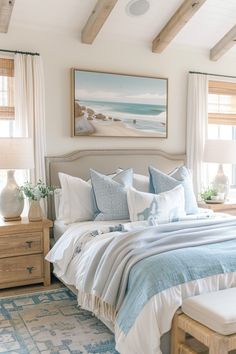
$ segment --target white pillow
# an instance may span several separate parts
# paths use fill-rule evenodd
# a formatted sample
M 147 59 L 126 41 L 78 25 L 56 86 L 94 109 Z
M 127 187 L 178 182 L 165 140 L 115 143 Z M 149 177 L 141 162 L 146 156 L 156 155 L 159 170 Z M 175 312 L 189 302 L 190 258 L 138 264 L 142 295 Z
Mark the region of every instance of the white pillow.
M 62 194 L 59 207 L 59 219 L 64 221 L 65 224 L 68 224 L 79 221 L 86 221 L 93 220 L 94 216 L 94 206 L 92 196 L 92 188 L 91 184 L 77 177 L 74 177 L 63 173 L 59 173 L 59 177 L 62 190 Z
M 149 191 L 149 176 L 147 176 L 139 174 L 134 173 L 133 176 L 133 187 L 139 191 L 146 192 L 148 193 Z M 116 173 L 123 171 L 121 168 L 117 170 Z
M 146 193 L 138 191 L 133 188 L 129 188 L 127 194 L 127 198 L 130 217 L 130 221 L 139 221 L 148 220 L 150 224 L 163 223 L 171 222 L 176 221 L 180 218 L 186 215 L 185 211 L 185 207 L 184 188 L 180 185 L 169 191 L 158 194 Z
M 57 220 L 62 219 L 60 216 L 60 210 L 59 208 L 61 203 L 62 193 L 62 189 L 60 188 L 56 188 L 54 191 L 54 202 L 55 216 Z

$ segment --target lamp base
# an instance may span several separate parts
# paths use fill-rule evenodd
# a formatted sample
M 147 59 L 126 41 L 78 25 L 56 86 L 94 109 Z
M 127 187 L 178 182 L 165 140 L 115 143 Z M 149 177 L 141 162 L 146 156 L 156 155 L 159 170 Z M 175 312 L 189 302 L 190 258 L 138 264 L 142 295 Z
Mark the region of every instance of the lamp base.
M 23 210 L 24 206 L 24 200 L 22 194 L 23 193 L 19 190 L 19 186 L 18 186 L 14 177 L 14 171 L 12 170 L 8 170 L 7 173 L 7 184 L 2 190 L 0 194 L 0 213 L 3 217 L 5 221 L 21 220 L 20 216 Z
M 226 200 L 227 197 L 229 192 L 229 181 L 228 177 L 224 174 L 223 167 L 223 165 L 221 164 L 219 164 L 218 170 L 214 180 L 213 182 L 213 186 L 218 192 L 219 193 L 224 194 L 224 199 Z
M 21 219 L 21 217 L 19 216 L 17 217 L 3 217 L 3 220 L 6 222 L 16 221 L 20 221 Z

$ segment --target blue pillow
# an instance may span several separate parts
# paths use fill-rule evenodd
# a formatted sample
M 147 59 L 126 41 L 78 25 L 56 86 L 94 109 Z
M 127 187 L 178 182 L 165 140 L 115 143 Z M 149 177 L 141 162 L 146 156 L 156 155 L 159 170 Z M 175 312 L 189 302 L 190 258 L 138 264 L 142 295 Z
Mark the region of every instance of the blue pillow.
M 132 186 L 133 178 L 133 169 L 128 169 L 119 173 L 112 178 L 97 172 L 91 169 L 90 171 L 92 186 L 95 198 L 96 205 L 98 212 L 94 220 L 99 220 L 103 221 L 108 220 L 129 220 L 129 213 L 127 201 L 127 193 L 126 188 Z
M 158 194 L 172 189 L 181 184 L 184 188 L 185 202 L 185 208 L 186 214 L 194 214 L 198 213 L 198 208 L 196 198 L 193 190 L 192 181 L 191 175 L 188 169 L 184 165 L 178 168 L 169 175 L 168 175 L 153 167 L 149 165 L 150 187 L 150 191 L 153 193 Z

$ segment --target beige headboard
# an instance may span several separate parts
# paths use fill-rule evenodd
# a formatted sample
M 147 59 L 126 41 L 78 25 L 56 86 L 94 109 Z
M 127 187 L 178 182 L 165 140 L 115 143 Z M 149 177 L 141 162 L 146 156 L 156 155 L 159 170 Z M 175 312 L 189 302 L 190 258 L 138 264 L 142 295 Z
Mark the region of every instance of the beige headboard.
M 89 178 L 89 169 L 92 168 L 104 174 L 113 173 L 118 168 L 127 168 L 132 167 L 136 173 L 148 175 L 148 166 L 151 165 L 165 172 L 169 172 L 178 166 L 183 165 L 185 161 L 185 155 L 181 154 L 169 154 L 159 150 L 141 149 L 143 150 L 135 149 L 123 149 L 115 150 L 109 149 L 111 150 L 89 150 L 77 151 L 61 156 L 49 156 L 45 158 L 46 162 L 46 176 L 48 185 L 60 186 L 58 176 L 58 172 L 62 172 L 74 176 L 79 177 L 85 180 Z M 49 199 L 48 212 L 48 216 L 53 219 L 54 217 L 54 210 L 53 201 Z

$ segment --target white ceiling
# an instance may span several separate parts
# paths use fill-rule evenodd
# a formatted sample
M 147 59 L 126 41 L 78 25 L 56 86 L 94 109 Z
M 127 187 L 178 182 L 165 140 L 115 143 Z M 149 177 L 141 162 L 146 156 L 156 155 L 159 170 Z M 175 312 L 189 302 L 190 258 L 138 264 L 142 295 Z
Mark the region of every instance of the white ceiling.
M 68 34 L 77 34 L 79 41 L 81 31 L 97 1 L 95 0 L 16 0 L 11 21 L 10 30 L 13 31 L 23 27 L 30 29 L 35 29 L 45 31 L 51 31 Z M 129 41 L 133 43 L 144 43 L 150 45 L 154 38 L 181 4 L 184 0 L 149 0 L 151 5 L 149 10 L 145 15 L 138 17 L 134 17 L 128 16 L 125 9 L 129 0 L 118 0 L 118 2 L 95 40 L 98 41 Z M 189 45 L 204 48 L 210 48 L 216 44 L 236 23 L 236 0 L 207 0 L 200 9 L 185 26 L 175 38 L 173 44 Z M 236 46 L 234 46 L 232 51 L 236 51 Z

